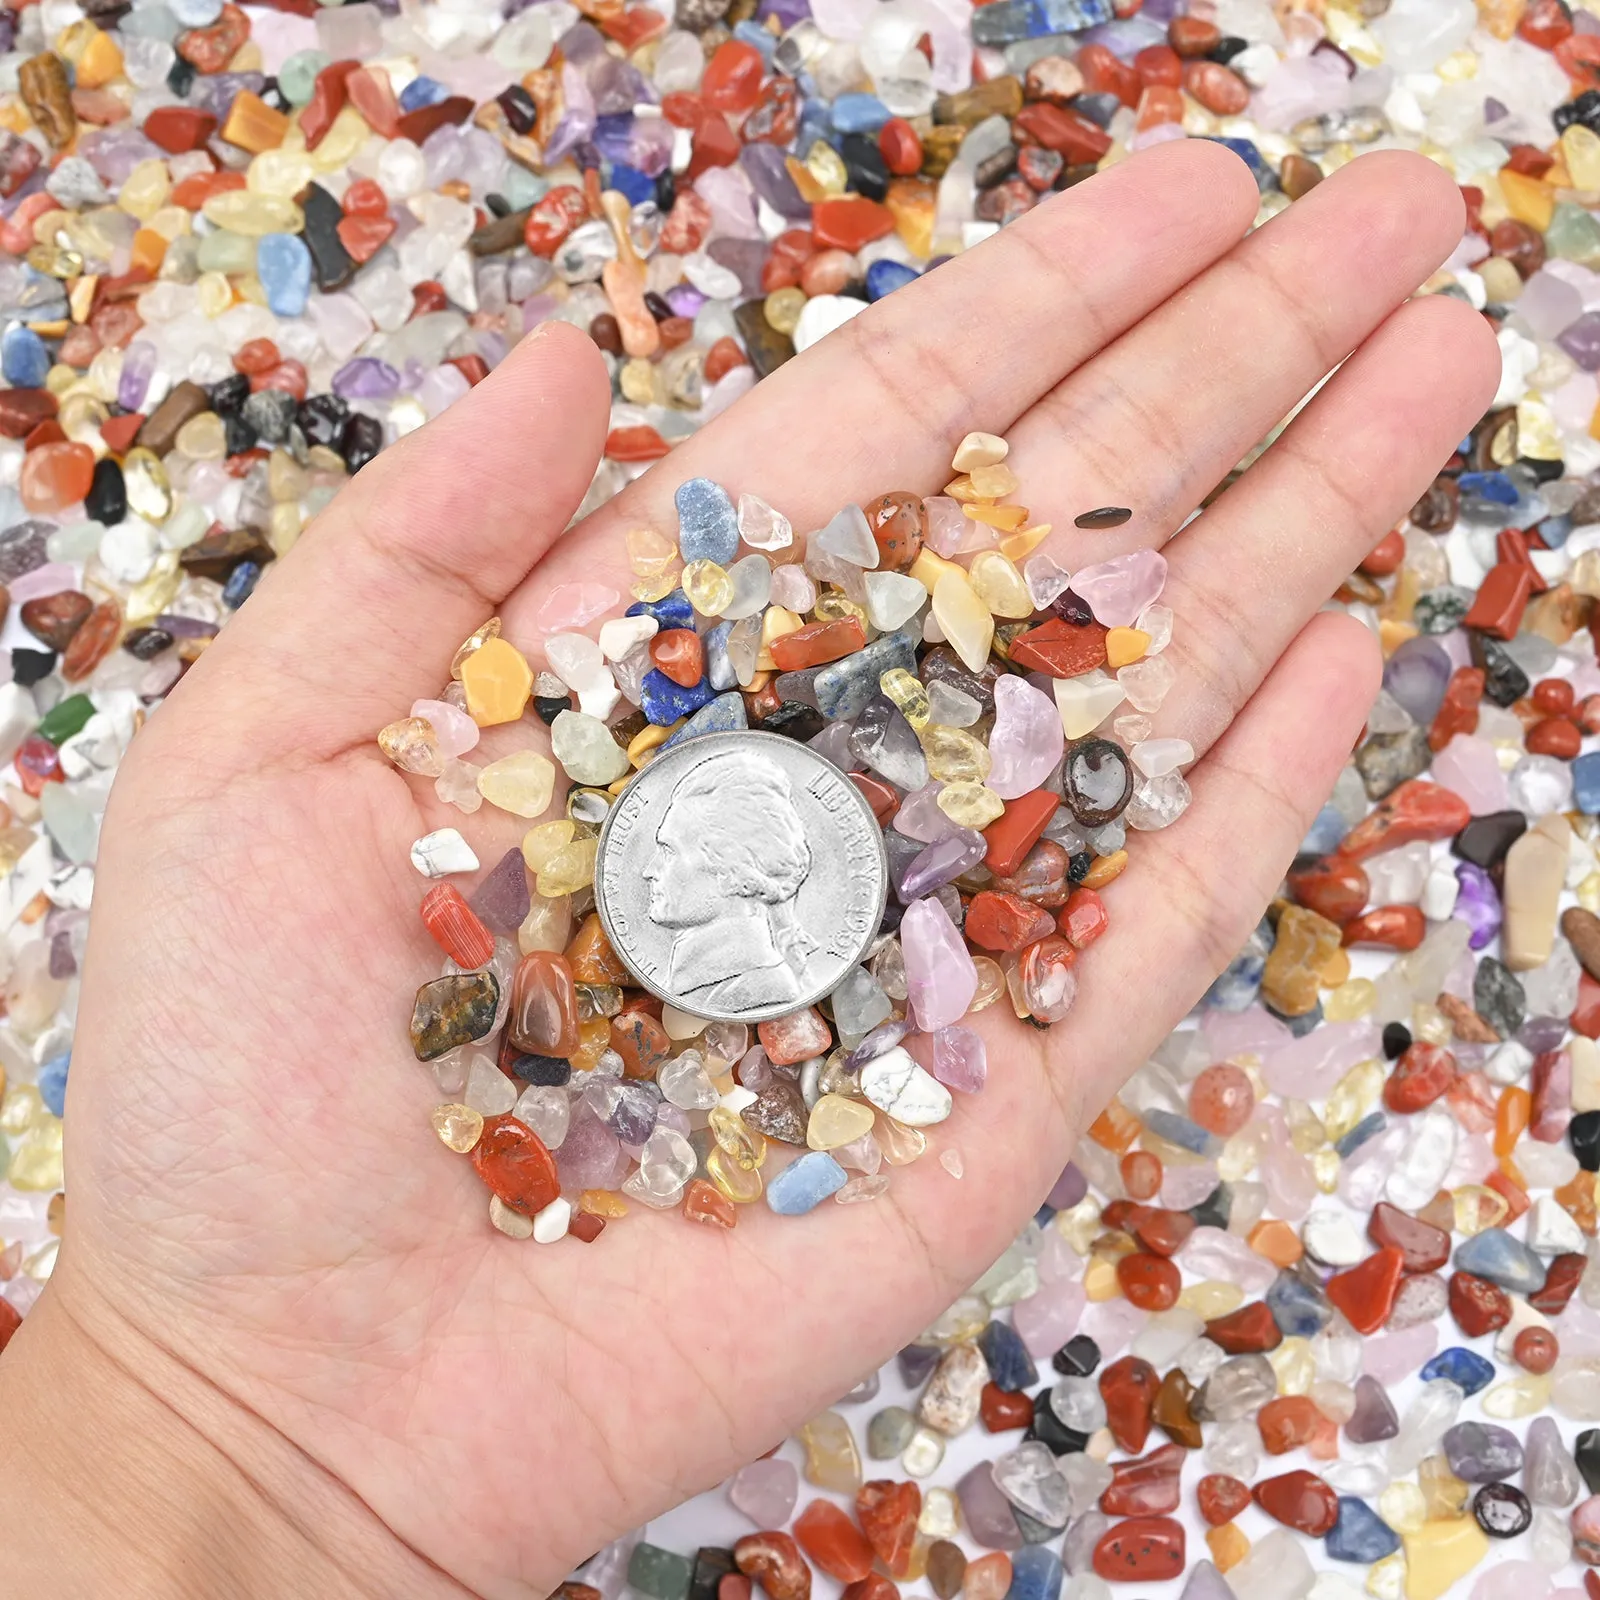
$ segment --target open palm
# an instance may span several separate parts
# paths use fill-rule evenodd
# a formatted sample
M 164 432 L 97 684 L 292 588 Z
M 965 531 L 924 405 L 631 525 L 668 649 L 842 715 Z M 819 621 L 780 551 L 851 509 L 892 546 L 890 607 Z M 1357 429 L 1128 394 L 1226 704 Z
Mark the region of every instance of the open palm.
M 1492 395 L 1497 351 L 1480 317 L 1446 296 L 1401 304 L 1459 241 L 1462 205 L 1446 174 L 1417 156 L 1363 157 L 1247 240 L 1257 186 L 1221 146 L 1194 140 L 1148 152 L 1058 198 L 830 335 L 570 531 L 607 431 L 607 377 L 590 341 L 565 324 L 543 327 L 451 411 L 376 460 L 319 518 L 134 743 L 108 812 L 69 1099 L 70 1219 L 59 1272 L 16 1348 L 70 1325 L 215 1447 L 220 1478 L 234 1473 L 341 1565 L 354 1593 L 542 1596 L 602 1542 L 765 1452 L 915 1334 L 995 1258 L 1059 1174 L 1077 1133 L 1194 1001 L 1253 925 L 1358 732 L 1377 679 L 1377 650 L 1355 622 L 1312 613 L 1420 492 Z M 405 1043 L 412 991 L 439 970 L 406 849 L 417 835 L 461 819 L 379 755 L 375 731 L 447 681 L 452 651 L 491 613 L 537 663 L 539 602 L 560 583 L 630 581 L 622 534 L 640 524 L 671 532 L 673 487 L 696 474 L 760 495 L 805 529 L 888 488 L 938 492 L 955 442 L 972 427 L 1007 434 L 1028 505 L 1059 529 L 1048 548 L 1069 568 L 1166 540 L 1260 438 L 1338 363 L 1344 362 L 1275 446 L 1168 549 L 1178 681 L 1157 723 L 1199 751 L 1192 809 L 1168 832 L 1138 837 L 1129 869 L 1107 894 L 1112 929 L 1084 960 L 1076 1011 L 1048 1033 L 984 1011 L 991 1081 L 937 1133 L 963 1157 L 961 1182 L 931 1160 L 897 1173 L 886 1198 L 789 1221 L 753 1207 L 731 1234 L 637 1208 L 592 1246 L 516 1244 L 487 1227 L 481 1182 L 428 1128 L 435 1088 Z M 524 826 L 487 807 L 463 828 L 491 863 Z M 1106 503 L 1134 507 L 1133 521 L 1107 533 L 1070 532 L 1073 513 Z M 531 717 L 500 745 L 546 743 Z

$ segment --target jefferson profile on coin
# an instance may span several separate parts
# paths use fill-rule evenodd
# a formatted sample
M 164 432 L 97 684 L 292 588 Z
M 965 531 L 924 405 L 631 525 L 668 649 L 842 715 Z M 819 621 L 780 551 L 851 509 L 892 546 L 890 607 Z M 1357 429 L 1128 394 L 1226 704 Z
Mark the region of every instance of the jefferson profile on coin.
M 701 1004 L 714 1013 L 737 1013 L 796 1005 L 816 987 L 808 965 L 819 944 L 799 925 L 795 902 L 813 869 L 812 851 L 786 774 L 755 750 L 722 752 L 692 768 L 675 786 L 654 837 L 659 850 L 643 871 L 649 889 L 648 918 L 659 926 L 676 930 L 669 956 L 668 987 L 690 1010 Z

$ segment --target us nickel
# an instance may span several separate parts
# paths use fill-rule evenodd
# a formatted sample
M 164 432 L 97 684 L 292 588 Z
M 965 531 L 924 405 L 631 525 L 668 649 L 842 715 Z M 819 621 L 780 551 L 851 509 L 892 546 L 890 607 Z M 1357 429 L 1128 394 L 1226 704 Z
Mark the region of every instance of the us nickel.
M 615 952 L 644 987 L 679 1009 L 705 1018 L 753 1023 L 783 1015 L 825 998 L 869 949 L 881 921 L 889 879 L 881 832 L 865 799 L 842 772 L 803 744 L 758 730 L 702 735 L 653 759 L 626 789 L 602 829 L 595 872 L 595 904 Z

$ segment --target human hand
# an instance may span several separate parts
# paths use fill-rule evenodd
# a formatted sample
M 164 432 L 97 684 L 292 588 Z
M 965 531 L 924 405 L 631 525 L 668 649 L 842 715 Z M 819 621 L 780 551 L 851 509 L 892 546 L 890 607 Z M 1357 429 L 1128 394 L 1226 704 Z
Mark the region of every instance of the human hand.
M 1493 394 L 1499 358 L 1483 319 L 1450 297 L 1400 304 L 1460 240 L 1463 207 L 1447 175 L 1415 155 L 1364 156 L 1242 243 L 1258 201 L 1248 170 L 1218 145 L 1196 140 L 1157 148 L 1059 197 L 869 311 L 789 365 L 570 532 L 607 430 L 607 377 L 589 340 L 561 324 L 543 327 L 451 411 L 382 455 L 322 514 L 142 732 L 124 763 L 107 817 L 69 1094 L 70 1209 L 59 1269 L 0 1370 L 10 1416 L 75 1401 L 52 1455 L 0 1444 L 0 1482 L 12 1506 L 37 1505 L 41 1485 L 94 1484 L 94 1514 L 21 1561 L 74 1595 L 159 1572 L 177 1593 L 543 1596 L 599 1544 L 768 1450 L 912 1337 L 997 1257 L 1061 1171 L 1074 1139 L 1248 936 L 1358 733 L 1377 683 L 1378 655 L 1364 628 L 1316 608 L 1420 493 Z M 454 648 L 491 613 L 537 659 L 534 613 L 555 585 L 592 580 L 627 589 L 626 528 L 672 529 L 672 489 L 693 475 L 759 494 L 805 529 L 887 488 L 936 492 L 966 430 L 999 431 L 1065 566 L 1164 542 L 1258 440 L 1341 360 L 1277 444 L 1168 549 L 1177 682 L 1157 721 L 1198 751 L 1192 808 L 1168 831 L 1144 836 L 1107 899 L 1112 928 L 1084 959 L 1075 1011 L 1047 1033 L 983 1011 L 991 1080 L 938 1131 L 966 1169 L 958 1183 L 933 1160 L 899 1172 L 883 1199 L 790 1221 L 753 1208 L 730 1234 L 638 1208 L 591 1248 L 518 1245 L 485 1225 L 486 1194 L 468 1164 L 439 1149 L 426 1115 L 438 1092 L 404 1038 L 413 990 L 438 971 L 407 846 L 460 817 L 379 755 L 374 733 L 446 682 Z M 491 864 L 526 826 L 486 807 L 463 829 Z M 1134 519 L 1109 533 L 1072 532 L 1074 513 L 1107 503 L 1134 507 Z M 531 717 L 484 742 L 488 755 L 547 740 Z

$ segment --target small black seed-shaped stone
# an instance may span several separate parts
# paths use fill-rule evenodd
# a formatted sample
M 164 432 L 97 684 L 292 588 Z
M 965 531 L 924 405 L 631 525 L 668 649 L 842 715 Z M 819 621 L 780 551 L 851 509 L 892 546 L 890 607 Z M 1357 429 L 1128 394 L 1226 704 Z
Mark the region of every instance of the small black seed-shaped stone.
M 1201 1202 L 1188 1211 L 1198 1225 L 1226 1230 L 1229 1225 L 1233 1196 L 1231 1185 L 1220 1182 L 1217 1187 Z
M 40 650 L 23 647 L 16 647 L 11 650 L 12 672 L 14 681 L 25 687 L 30 687 L 46 678 L 54 668 L 57 660 L 56 652 L 46 650 Z
M 1573 1152 L 1582 1170 L 1593 1172 L 1600 1171 L 1600 1111 L 1587 1111 L 1574 1115 L 1568 1126 L 1568 1137 Z
M 1527 1496 L 1515 1486 L 1503 1481 L 1482 1485 L 1473 1501 L 1473 1514 L 1481 1530 L 1491 1538 L 1508 1539 L 1524 1533 L 1531 1526 L 1532 1510 Z
M 1052 1365 L 1057 1372 L 1069 1376 L 1090 1376 L 1098 1367 L 1101 1360 L 1101 1352 L 1096 1342 L 1090 1336 L 1081 1334 L 1070 1338 L 1052 1357 Z
M 1027 1440 L 1045 1443 L 1056 1456 L 1085 1451 L 1089 1435 L 1067 1427 L 1056 1415 L 1049 1403 L 1050 1388 L 1046 1387 L 1038 1391 L 1033 1398 L 1035 1418 L 1026 1435 Z
M 1410 1047 L 1413 1041 L 1410 1030 L 1405 1024 L 1398 1022 L 1389 1022 L 1384 1027 L 1382 1035 L 1382 1046 L 1385 1058 L 1389 1060 L 1396 1060 Z
M 763 731 L 775 733 L 805 743 L 821 732 L 826 720 L 820 711 L 799 701 L 786 701 L 762 719 L 760 726 Z
M 186 97 L 193 85 L 197 70 L 194 65 L 181 57 L 177 57 L 168 72 L 166 81 L 168 89 L 176 96 L 181 99 Z
M 237 415 L 251 395 L 250 383 L 247 375 L 236 373 L 209 386 L 208 391 L 212 409 L 220 416 Z
M 571 696 L 547 697 L 540 696 L 533 699 L 533 705 L 537 715 L 548 725 L 553 723 L 557 715 L 572 708 Z
M 1585 1430 L 1578 1435 L 1573 1447 L 1574 1459 L 1590 1493 L 1600 1493 L 1600 1429 L 1591 1428 Z
M 1473 664 L 1486 673 L 1485 695 L 1495 704 L 1508 707 L 1529 693 L 1531 685 L 1527 675 L 1500 643 L 1477 629 L 1468 630 L 1470 651 Z
M 348 403 L 340 396 L 328 393 L 308 396 L 299 406 L 296 421 L 308 445 L 335 448 L 349 415 Z
M 1236 56 L 1248 48 L 1248 40 L 1238 36 L 1223 36 L 1208 54 L 1208 58 L 1226 66 Z
M 1069 860 L 1068 874 L 1069 880 L 1075 883 L 1080 883 L 1087 876 L 1093 865 L 1094 857 L 1090 851 L 1082 851 L 1073 855 Z
M 172 646 L 174 642 L 174 636 L 166 630 L 158 627 L 141 627 L 130 631 L 122 641 L 122 648 L 141 661 L 149 661 L 154 659 Z
M 1091 608 L 1070 589 L 1065 591 L 1052 602 L 1050 609 L 1056 616 L 1077 626 L 1087 626 L 1095 620 Z
M 90 488 L 84 499 L 84 506 L 87 516 L 109 527 L 126 519 L 127 497 L 122 469 L 115 459 L 107 455 L 95 464 Z
M 1083 529 L 1104 529 L 1122 525 L 1131 519 L 1132 513 L 1131 508 L 1119 507 L 1103 507 L 1080 514 L 1074 518 L 1074 526 Z

